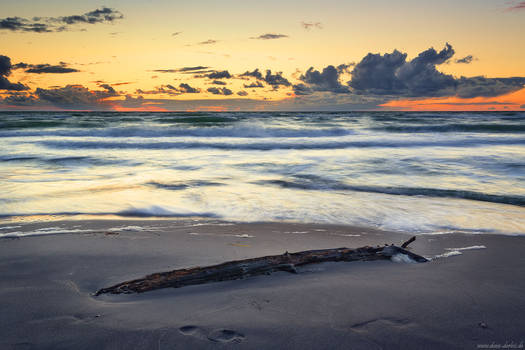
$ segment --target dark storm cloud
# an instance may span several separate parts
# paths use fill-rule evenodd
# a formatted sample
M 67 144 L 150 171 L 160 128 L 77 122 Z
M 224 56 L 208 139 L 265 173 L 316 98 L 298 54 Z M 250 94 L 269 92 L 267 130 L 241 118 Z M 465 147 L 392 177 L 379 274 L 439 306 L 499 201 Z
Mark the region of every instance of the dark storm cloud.
M 279 88 L 281 86 L 291 86 L 291 84 L 287 79 L 282 76 L 282 72 L 277 72 L 274 74 L 271 73 L 271 70 L 267 70 L 264 79 L 265 82 L 270 85 L 275 89 Z
M 267 34 L 260 35 L 257 37 L 252 37 L 249 39 L 266 40 L 277 39 L 282 38 L 286 38 L 289 36 L 284 34 L 283 34 L 265 33 Z
M 22 92 L 13 92 L 2 100 L 0 100 L 1 103 L 6 105 L 21 106 L 31 106 L 38 105 L 40 101 L 30 94 Z
M 272 86 L 274 90 L 279 88 L 281 86 L 287 87 L 292 85 L 286 78 L 282 76 L 282 72 L 277 72 L 274 74 L 272 74 L 271 70 L 266 70 L 266 74 L 264 75 L 260 72 L 258 68 L 251 72 L 247 71 L 238 76 L 242 78 L 247 78 L 251 77 L 264 82 Z M 255 87 L 253 88 L 263 87 L 258 84 L 254 85 L 254 84 L 243 86 L 246 88 Z
M 471 55 L 469 55 L 462 58 L 458 59 L 457 59 L 453 62 L 460 64 L 469 64 L 476 59 Z
M 181 83 L 179 86 L 179 91 L 182 93 L 200 93 L 200 89 L 191 87 L 189 84 L 185 83 Z
M 111 86 L 108 84 L 101 84 L 100 87 L 104 88 L 107 92 L 115 95 L 117 94 L 116 90 Z
M 311 67 L 304 74 L 299 77 L 300 80 L 309 85 L 310 88 L 315 91 L 327 91 L 337 93 L 348 93 L 349 91 L 348 87 L 341 84 L 339 80 L 340 72 L 337 68 L 332 65 L 329 65 L 320 72 Z M 298 90 L 300 92 L 303 88 L 301 85 Z M 297 95 L 297 90 L 295 92 Z
M 43 74 L 60 74 L 69 73 L 80 72 L 80 70 L 73 68 L 68 67 L 66 62 L 61 62 L 57 65 L 45 64 L 27 64 L 22 62 L 14 65 L 12 69 L 24 69 L 26 73 Z
M 397 95 L 415 97 L 427 97 L 451 95 L 456 85 L 455 79 L 451 76 L 437 71 L 436 66 L 445 62 L 453 56 L 454 51 L 448 43 L 445 48 L 439 53 L 432 48 L 421 53 L 415 58 L 410 61 L 406 60 L 407 54 L 395 50 L 390 54 L 374 54 L 370 53 L 361 60 L 354 68 L 352 72 L 352 78 L 348 83 L 355 93 L 359 94 L 380 95 Z
M 76 15 L 56 17 L 36 17 L 29 19 L 18 17 L 8 17 L 0 20 L 0 30 L 4 30 L 28 32 L 42 33 L 57 32 L 68 30 L 70 26 L 78 24 L 86 24 L 111 23 L 124 17 L 122 13 L 114 9 L 105 7 L 85 13 L 81 15 Z
M 214 71 L 210 73 L 205 75 L 204 77 L 206 77 L 210 79 L 229 79 L 232 77 L 230 73 L 226 70 L 222 71 Z
M 255 81 L 257 82 L 254 82 L 250 84 L 243 84 L 244 88 L 262 88 L 265 86 L 259 81 Z
M 303 22 L 305 21 L 301 22 L 301 25 L 304 29 L 309 30 L 313 28 L 322 29 L 323 27 L 321 22 Z
M 47 89 L 37 88 L 34 94 L 42 101 L 48 102 L 58 107 L 80 109 L 84 108 L 95 109 L 100 108 L 108 104 L 103 100 L 109 97 L 118 96 L 114 89 L 109 86 L 103 90 L 93 91 L 81 85 L 68 85 L 63 87 Z
M 478 77 L 473 77 L 469 78 L 463 77 L 457 80 L 457 96 L 462 98 L 485 97 L 493 97 L 502 95 L 522 89 L 525 84 L 525 77 L 501 78 L 487 78 L 480 76 Z
M 222 88 L 211 87 L 206 90 L 209 92 L 216 95 L 224 95 L 226 96 L 231 95 L 234 93 L 229 89 L 224 87 Z
M 309 95 L 315 92 L 314 91 L 314 90 L 306 85 L 302 83 L 298 83 L 300 84 L 293 85 L 293 88 L 295 95 L 301 96 L 305 95 Z
M 138 89 L 135 91 L 139 94 L 161 94 L 176 95 L 180 95 L 186 93 L 200 93 L 201 91 L 200 89 L 191 87 L 188 83 L 181 83 L 178 88 L 169 84 L 156 87 L 154 90 L 146 90 Z
M 259 80 L 262 80 L 263 78 L 262 74 L 259 70 L 258 68 L 251 72 L 247 71 L 245 73 L 241 74 L 240 73 L 240 77 L 251 77 L 255 78 Z
M 11 61 L 9 57 L 0 54 L 0 90 L 17 91 L 24 91 L 30 88 L 20 83 L 14 83 L 10 82 L 7 78 L 11 73 L 12 67 Z

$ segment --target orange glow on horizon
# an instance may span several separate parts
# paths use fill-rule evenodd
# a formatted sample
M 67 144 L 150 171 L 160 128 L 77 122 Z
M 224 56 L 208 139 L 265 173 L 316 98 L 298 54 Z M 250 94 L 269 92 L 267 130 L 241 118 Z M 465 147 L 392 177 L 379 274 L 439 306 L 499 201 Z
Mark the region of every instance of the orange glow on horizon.
M 384 109 L 389 109 L 409 111 L 517 111 L 524 110 L 525 100 L 525 88 L 515 92 L 496 97 L 482 97 L 470 98 L 448 97 L 438 98 L 416 99 L 406 99 L 390 101 L 381 105 Z

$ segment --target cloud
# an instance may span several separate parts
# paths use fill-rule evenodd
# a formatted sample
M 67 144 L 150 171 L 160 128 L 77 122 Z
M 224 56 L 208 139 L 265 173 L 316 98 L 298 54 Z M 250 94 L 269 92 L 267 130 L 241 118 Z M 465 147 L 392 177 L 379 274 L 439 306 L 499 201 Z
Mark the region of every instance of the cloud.
M 246 96 L 249 94 L 245 91 L 239 91 L 238 90 L 237 95 L 242 96 Z
M 170 35 L 172 36 L 177 36 L 181 34 L 182 33 L 180 30 L 179 32 L 175 32 Z
M 520 106 L 521 109 L 525 109 L 525 104 L 523 105 Z
M 174 96 L 179 95 L 186 93 L 200 93 L 201 91 L 200 89 L 191 87 L 188 83 L 182 83 L 177 87 L 170 84 L 158 86 L 153 90 L 146 90 L 138 89 L 135 91 L 139 94 L 165 94 Z
M 224 87 L 222 88 L 211 87 L 207 89 L 207 91 L 215 95 L 224 95 L 226 96 L 231 95 L 234 93 L 229 89 Z
M 301 22 L 301 25 L 304 29 L 309 30 L 313 28 L 319 29 L 323 29 L 323 26 L 321 22 L 303 22 L 305 21 Z
M 265 86 L 259 81 L 255 81 L 257 82 L 254 82 L 250 84 L 243 84 L 244 88 L 262 88 Z
M 457 86 L 456 90 L 457 96 L 462 98 L 485 97 L 493 97 L 502 95 L 522 89 L 525 84 L 525 77 L 501 78 L 486 78 L 482 76 L 468 78 L 462 77 L 457 80 Z
M 291 84 L 287 79 L 282 76 L 282 72 L 277 72 L 274 74 L 271 73 L 271 70 L 267 70 L 264 79 L 265 82 L 270 85 L 275 89 L 279 88 L 279 86 L 291 86 Z
M 209 39 L 208 40 L 197 43 L 197 45 L 207 45 L 216 44 L 218 41 L 217 40 Z
M 475 60 L 477 59 L 472 56 L 473 55 L 469 55 L 462 58 L 458 59 L 457 59 L 453 62 L 460 64 L 470 64 Z
M 348 83 L 355 93 L 359 94 L 380 95 L 394 95 L 416 97 L 423 97 L 451 95 L 456 85 L 455 80 L 452 76 L 437 71 L 436 66 L 445 62 L 453 56 L 454 50 L 448 43 L 445 48 L 438 53 L 433 48 L 426 50 L 410 61 L 406 60 L 407 54 L 395 50 L 390 54 L 374 54 L 370 53 L 361 60 L 354 68 L 352 72 L 352 78 Z
M 230 73 L 226 70 L 222 71 L 214 71 L 210 73 L 203 76 L 204 77 L 206 77 L 210 79 L 229 79 L 232 77 Z
M 239 75 L 239 77 L 244 78 L 252 77 L 260 81 L 263 81 L 272 86 L 274 90 L 278 89 L 281 85 L 286 87 L 292 85 L 286 78 L 282 76 L 282 72 L 277 72 L 274 74 L 272 74 L 271 70 L 266 70 L 266 74 L 264 75 L 260 72 L 258 68 L 251 72 L 247 71 Z M 250 85 L 244 85 L 245 88 L 259 88 L 264 86 L 254 83 Z
M 179 86 L 179 91 L 181 91 L 183 93 L 200 93 L 200 89 L 191 87 L 189 84 L 185 83 L 181 83 Z
M 105 86 L 103 90 L 93 91 L 81 85 L 68 85 L 63 87 L 48 89 L 36 88 L 35 95 L 42 101 L 48 102 L 55 106 L 70 109 L 103 109 L 108 106 L 108 102 L 104 100 L 109 97 L 119 96 L 111 86 Z
M 67 63 L 61 61 L 58 65 L 44 64 L 27 64 L 22 62 L 14 65 L 12 69 L 24 69 L 26 73 L 42 74 L 46 73 L 55 74 L 60 74 L 69 73 L 80 72 L 80 70 L 73 68 L 67 67 Z
M 6 78 L 11 74 L 12 66 L 10 58 L 4 55 L 0 55 L 0 90 L 17 91 L 23 91 L 30 88 L 20 83 L 12 83 Z
M 240 77 L 251 77 L 255 78 L 259 80 L 263 80 L 263 78 L 262 74 L 259 70 L 258 68 L 251 72 L 247 71 L 245 73 L 241 74 L 240 73 Z
M 211 84 L 222 85 L 227 85 L 227 83 L 219 80 L 215 80 L 211 82 L 213 83 Z
M 332 65 L 325 67 L 321 73 L 312 67 L 310 67 L 304 74 L 299 77 L 300 80 L 309 85 L 308 89 L 315 91 L 327 91 L 337 93 L 348 93 L 350 89 L 346 86 L 343 86 L 339 80 L 340 72 L 342 68 L 338 69 Z M 307 90 L 305 84 L 301 85 L 296 85 L 297 91 L 294 92 L 297 94 L 306 94 Z
M 204 70 L 205 70 L 211 67 L 203 66 L 194 66 L 190 67 L 184 67 L 176 69 L 161 69 L 153 70 L 153 72 L 164 73 L 199 73 Z
M 122 13 L 114 9 L 106 7 L 102 7 L 81 15 L 76 15 L 56 17 L 33 17 L 32 19 L 28 19 L 19 17 L 8 17 L 0 20 L 0 30 L 2 30 L 41 33 L 58 32 L 68 30 L 70 26 L 80 24 L 112 23 L 117 20 L 123 19 L 124 17 Z
M 509 11 L 512 11 L 525 10 L 525 1 L 521 1 L 514 4 L 514 5 L 508 8 Z
M 257 37 L 252 37 L 249 39 L 266 40 L 276 39 L 283 38 L 287 38 L 288 36 L 289 35 L 281 34 L 265 33 L 267 34 L 260 35 Z

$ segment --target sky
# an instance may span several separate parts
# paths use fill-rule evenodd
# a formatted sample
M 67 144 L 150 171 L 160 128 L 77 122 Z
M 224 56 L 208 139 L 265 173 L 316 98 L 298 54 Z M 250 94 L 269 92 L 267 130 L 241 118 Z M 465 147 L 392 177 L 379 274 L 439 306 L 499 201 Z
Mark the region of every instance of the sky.
M 22 1 L 3 0 L 0 4 L 0 110 L 87 110 L 142 111 L 308 110 L 525 110 L 525 1 L 499 0 L 428 1 L 424 0 L 373 1 L 357 0 L 273 0 L 257 1 L 247 0 L 153 1 L 113 0 L 102 3 L 74 0 Z

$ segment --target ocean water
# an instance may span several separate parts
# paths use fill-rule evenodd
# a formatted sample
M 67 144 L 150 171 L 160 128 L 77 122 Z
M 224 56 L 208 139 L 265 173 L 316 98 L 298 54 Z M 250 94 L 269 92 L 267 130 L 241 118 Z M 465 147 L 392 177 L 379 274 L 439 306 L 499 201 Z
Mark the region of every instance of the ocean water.
M 94 218 L 105 218 L 107 214 L 122 217 L 207 217 L 242 222 L 277 221 L 346 224 L 427 234 L 436 234 L 448 232 L 525 234 L 525 112 L 491 113 L 417 113 L 395 112 L 299 113 L 202 113 L 0 112 L 0 220 L 34 218 L 38 215 L 64 218 L 90 215 Z

